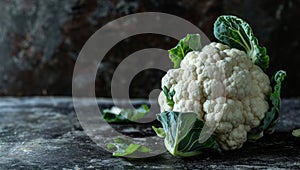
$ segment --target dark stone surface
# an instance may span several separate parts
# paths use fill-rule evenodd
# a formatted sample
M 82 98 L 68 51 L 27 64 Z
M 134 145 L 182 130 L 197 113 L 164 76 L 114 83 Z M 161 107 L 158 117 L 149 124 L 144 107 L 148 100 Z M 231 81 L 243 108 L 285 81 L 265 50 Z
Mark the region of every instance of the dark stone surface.
M 240 16 L 249 22 L 262 45 L 266 46 L 271 57 L 271 67 L 269 74 L 278 69 L 287 70 L 288 74 L 283 90 L 283 97 L 300 96 L 298 88 L 300 84 L 300 72 L 298 68 L 299 62 L 300 34 L 298 21 L 300 17 L 300 1 L 292 0 L 201 0 L 166 0 L 162 1 L 152 0 L 91 0 L 87 1 L 77 0 L 60 1 L 56 0 L 51 1 L 25 0 L 1 0 L 0 4 L 1 8 L 0 13 L 0 63 L 0 95 L 16 95 L 20 96 L 33 95 L 71 95 L 71 81 L 74 64 L 80 50 L 88 38 L 97 30 L 108 22 L 125 15 L 138 12 L 147 12 L 151 11 L 170 13 L 186 19 L 199 27 L 213 40 L 212 27 L 213 23 L 218 16 L 224 14 L 232 14 Z M 110 81 L 114 70 L 125 57 L 137 50 L 153 47 L 168 49 L 176 44 L 174 40 L 163 36 L 146 34 L 129 38 L 116 45 L 106 56 L 104 60 L 100 65 L 96 85 L 96 92 L 98 96 L 107 97 L 111 96 L 110 91 Z M 163 73 L 155 71 L 145 71 L 136 77 L 132 84 L 131 97 L 145 98 L 152 89 L 160 86 L 160 79 Z
M 37 98 L 0 98 L 0 169 L 205 169 L 300 169 L 300 153 L 299 140 L 291 135 L 291 129 L 300 128 L 300 99 L 285 99 L 282 103 L 282 113 L 275 133 L 267 136 L 255 143 L 246 143 L 243 148 L 235 151 L 224 152 L 220 155 L 214 155 L 207 159 L 207 155 L 189 158 L 181 158 L 173 157 L 166 153 L 156 157 L 144 159 L 129 159 L 112 157 L 110 153 L 104 151 L 94 143 L 87 136 L 82 129 L 76 117 L 71 98 Z M 102 99 L 98 101 L 101 107 L 107 107 L 111 105 L 111 101 Z M 117 125 L 116 127 L 126 132 L 126 128 L 131 128 L 130 125 Z M 154 133 L 140 126 L 139 129 L 147 134 Z

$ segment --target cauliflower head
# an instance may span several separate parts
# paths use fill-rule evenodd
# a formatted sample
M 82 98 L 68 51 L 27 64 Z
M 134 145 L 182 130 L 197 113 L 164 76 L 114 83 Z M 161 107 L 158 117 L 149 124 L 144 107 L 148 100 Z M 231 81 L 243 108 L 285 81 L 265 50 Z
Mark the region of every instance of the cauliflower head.
M 202 51 L 192 51 L 188 53 L 181 62 L 179 68 L 169 70 L 166 75 L 162 78 L 162 88 L 166 88 L 171 91 L 175 91 L 173 98 L 174 103 L 173 107 L 168 105 L 165 94 L 161 92 L 158 99 L 161 111 L 196 112 L 200 120 L 203 120 L 207 125 L 215 128 L 214 132 L 217 141 L 223 150 L 231 150 L 240 148 L 247 139 L 247 133 L 252 129 L 259 126 L 269 108 L 268 102 L 268 98 L 272 89 L 270 85 L 269 77 L 264 73 L 262 69 L 255 65 L 247 56 L 245 52 L 220 43 L 213 42 L 203 47 Z

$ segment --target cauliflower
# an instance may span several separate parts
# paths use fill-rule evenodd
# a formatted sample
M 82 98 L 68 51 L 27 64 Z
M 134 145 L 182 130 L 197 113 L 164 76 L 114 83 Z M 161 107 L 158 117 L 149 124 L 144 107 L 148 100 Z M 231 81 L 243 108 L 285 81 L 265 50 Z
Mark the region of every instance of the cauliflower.
M 207 45 L 202 48 L 200 34 L 189 34 L 184 38 L 180 40 L 176 47 L 169 50 L 169 56 L 174 65 L 174 69 L 170 69 L 162 79 L 161 84 L 163 90 L 158 97 L 161 113 L 157 114 L 157 118 L 162 125 L 162 128 L 152 127 L 159 137 L 163 137 L 167 149 L 171 154 L 179 156 L 193 156 L 202 153 L 205 149 L 222 150 L 232 150 L 241 148 L 246 141 L 254 141 L 260 138 L 265 134 L 274 132 L 275 126 L 278 121 L 280 108 L 280 97 L 281 83 L 284 79 L 286 75 L 286 71 L 278 70 L 270 80 L 268 76 L 265 72 L 269 65 L 269 57 L 266 53 L 266 48 L 260 46 L 248 23 L 235 16 L 219 16 L 214 25 L 214 35 L 222 43 L 214 42 Z
M 162 88 L 165 88 L 176 91 L 173 97 L 174 104 L 171 108 L 167 103 L 166 98 L 163 91 L 159 96 L 158 100 L 162 111 L 195 112 L 198 116 L 202 120 L 209 126 L 216 126 L 215 133 L 218 144 L 225 150 L 239 149 L 247 139 L 247 134 L 251 129 L 259 126 L 261 121 L 264 117 L 269 108 L 268 99 L 271 89 L 269 77 L 257 66 L 251 62 L 245 52 L 220 43 L 213 42 L 206 46 L 200 51 L 192 51 L 186 54 L 178 69 L 170 69 L 162 79 Z

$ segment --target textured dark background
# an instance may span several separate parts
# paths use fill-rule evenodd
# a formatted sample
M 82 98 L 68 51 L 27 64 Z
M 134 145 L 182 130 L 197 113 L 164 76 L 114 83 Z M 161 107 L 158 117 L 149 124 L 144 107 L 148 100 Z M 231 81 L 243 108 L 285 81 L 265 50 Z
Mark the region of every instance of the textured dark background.
M 279 69 L 287 70 L 288 76 L 283 86 L 283 97 L 290 97 L 300 96 L 300 80 L 300 74 L 299 67 L 300 59 L 298 50 L 300 50 L 300 27 L 298 23 L 300 16 L 300 0 L 189 0 L 176 1 L 172 0 L 159 1 L 155 0 L 103 0 L 99 1 L 91 0 L 87 1 L 73 0 L 64 1 L 54 0 L 39 1 L 35 0 L 0 0 L 0 8 L 0 76 L 0 95 L 14 95 L 18 96 L 37 95 L 71 95 L 71 83 L 73 67 L 79 52 L 85 42 L 95 31 L 108 22 L 125 15 L 138 12 L 147 12 L 151 11 L 170 13 L 186 19 L 201 28 L 211 40 L 215 40 L 212 33 L 213 23 L 218 16 L 224 14 L 233 14 L 243 18 L 250 23 L 261 44 L 267 47 L 271 60 L 269 73 Z M 148 34 L 131 37 L 116 45 L 106 56 L 104 61 L 100 64 L 98 76 L 96 82 L 96 92 L 99 97 L 110 97 L 110 82 L 112 74 L 117 65 L 127 56 L 137 50 L 153 47 L 168 49 L 176 44 L 175 40 L 159 35 Z M 160 87 L 160 79 L 164 73 L 159 71 L 147 70 L 136 76 L 132 83 L 130 93 L 132 97 L 146 97 L 151 89 Z

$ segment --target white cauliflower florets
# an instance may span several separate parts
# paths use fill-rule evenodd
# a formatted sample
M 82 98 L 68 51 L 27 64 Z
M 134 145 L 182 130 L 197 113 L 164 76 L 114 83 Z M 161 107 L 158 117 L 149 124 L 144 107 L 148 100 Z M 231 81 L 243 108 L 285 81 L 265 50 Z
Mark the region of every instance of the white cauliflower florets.
M 175 90 L 175 95 L 173 96 L 174 104 L 173 108 L 168 105 L 163 91 L 159 96 L 158 101 L 162 111 L 196 112 L 201 120 L 203 120 L 208 126 L 215 127 L 214 133 L 219 144 L 224 150 L 239 149 L 247 139 L 247 133 L 253 128 L 258 127 L 269 107 L 267 100 L 271 90 L 269 78 L 259 67 L 253 64 L 244 52 L 227 46 L 220 43 L 213 42 L 203 48 L 201 52 L 193 51 L 188 53 L 181 62 L 180 68 L 169 70 L 162 80 L 162 88 L 165 87 L 170 90 Z

